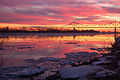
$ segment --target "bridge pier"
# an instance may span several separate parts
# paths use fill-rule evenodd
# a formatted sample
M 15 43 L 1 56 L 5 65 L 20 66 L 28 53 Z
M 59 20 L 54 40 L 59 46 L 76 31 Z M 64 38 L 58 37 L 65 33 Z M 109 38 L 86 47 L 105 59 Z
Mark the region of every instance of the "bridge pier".
M 116 42 L 117 35 L 116 31 L 116 27 L 115 25 L 114 32 L 114 38 Z
M 77 32 L 76 31 L 75 27 L 73 27 L 73 33 Z

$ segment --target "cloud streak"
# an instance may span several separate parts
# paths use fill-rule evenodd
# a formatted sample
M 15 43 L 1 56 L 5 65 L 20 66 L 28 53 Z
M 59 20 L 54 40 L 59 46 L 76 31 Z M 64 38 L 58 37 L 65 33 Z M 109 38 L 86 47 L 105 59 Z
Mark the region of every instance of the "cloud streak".
M 84 20 L 87 23 L 94 23 L 92 22 L 99 23 L 105 21 L 112 21 L 112 18 L 109 18 L 111 14 L 112 16 L 120 14 L 120 1 L 118 0 L 83 0 L 43 0 L 45 1 L 41 0 L 11 0 L 13 1 L 7 0 L 0 0 L 0 23 L 10 23 L 27 24 L 38 24 L 38 25 L 42 24 L 46 25 L 47 24 L 67 24 L 72 22 L 73 21 L 81 22 L 81 24 Z M 107 18 L 105 17 L 103 16 L 107 16 Z

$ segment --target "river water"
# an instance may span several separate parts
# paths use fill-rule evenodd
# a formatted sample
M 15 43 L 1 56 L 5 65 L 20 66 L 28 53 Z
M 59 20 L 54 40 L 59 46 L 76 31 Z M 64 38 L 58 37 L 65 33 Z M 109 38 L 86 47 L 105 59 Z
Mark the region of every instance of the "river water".
M 64 54 L 73 52 L 77 53 L 78 52 L 96 52 L 101 53 L 98 51 L 92 50 L 89 48 L 99 48 L 110 47 L 113 42 L 114 44 L 114 34 L 97 34 L 93 33 L 87 34 L 57 34 L 59 33 L 53 34 L 43 34 L 38 33 L 34 34 L 8 34 L 0 35 L 0 42 L 4 42 L 3 43 L 0 49 L 0 53 L 6 57 L 4 66 L 11 66 L 27 64 L 24 61 L 24 59 L 38 59 L 42 57 L 51 57 L 60 58 L 64 58 L 65 56 Z M 103 53 L 105 53 L 104 51 Z

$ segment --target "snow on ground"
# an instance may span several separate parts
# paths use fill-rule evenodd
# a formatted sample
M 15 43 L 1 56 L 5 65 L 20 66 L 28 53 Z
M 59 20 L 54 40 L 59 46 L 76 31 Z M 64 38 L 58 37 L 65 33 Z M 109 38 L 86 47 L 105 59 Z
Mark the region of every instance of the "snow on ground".
M 46 69 L 42 67 L 38 66 L 14 66 L 10 67 L 5 67 L 7 68 L 3 67 L 5 68 L 0 68 L 0 75 L 11 77 L 20 77 L 31 76 L 36 74 L 40 74 L 44 72 Z
M 75 79 L 80 78 L 78 79 L 83 80 L 86 76 L 92 72 L 97 72 L 95 71 L 103 70 L 103 68 L 99 66 L 94 66 L 86 65 L 88 66 L 84 65 L 83 66 L 75 67 L 67 68 L 61 69 L 60 68 L 59 73 L 61 77 L 61 78 L 66 79 L 70 79 L 71 78 Z
M 104 56 L 106 57 L 102 57 L 97 60 L 99 61 L 96 61 L 89 65 L 85 65 L 77 67 L 73 67 L 61 69 L 60 68 L 59 73 L 61 77 L 61 78 L 66 79 L 74 79 L 83 80 L 87 80 L 87 76 L 93 73 L 97 74 L 96 75 L 95 77 L 100 78 L 108 76 L 110 76 L 116 73 L 117 72 L 115 72 L 111 70 L 105 69 L 105 68 L 101 66 L 101 64 L 108 65 L 109 64 L 113 64 L 111 63 L 113 62 L 106 58 L 115 58 L 115 56 Z
M 116 78 L 119 77 L 120 63 L 119 56 L 120 55 L 115 53 L 119 53 L 120 49 L 119 50 L 120 46 L 119 47 L 120 43 L 120 37 L 118 38 L 117 38 L 115 43 L 113 45 L 113 51 L 115 52 L 108 53 L 111 55 L 104 55 L 103 57 L 99 58 L 98 59 L 98 60 L 89 65 L 85 65 L 77 67 L 64 68 L 59 70 L 59 73 L 62 79 L 69 79 L 84 80 L 89 80 L 88 77 L 91 77 L 89 76 L 93 74 L 91 73 L 95 73 L 94 77 L 97 77 L 94 79 L 90 78 L 93 80 L 97 80 L 95 79 L 98 78 L 101 80 L 104 78 L 107 78 L 104 80 L 108 80 L 107 77 L 110 76 L 108 77 L 112 76 L 116 76 L 114 75 L 117 74 Z M 66 54 L 66 56 L 70 58 L 72 57 L 73 58 L 77 58 L 75 57 L 79 56 L 79 54 L 70 53 L 71 54 Z M 96 50 L 98 49 L 92 48 L 90 49 L 92 50 Z M 109 69 L 109 67 L 114 67 L 111 69 Z

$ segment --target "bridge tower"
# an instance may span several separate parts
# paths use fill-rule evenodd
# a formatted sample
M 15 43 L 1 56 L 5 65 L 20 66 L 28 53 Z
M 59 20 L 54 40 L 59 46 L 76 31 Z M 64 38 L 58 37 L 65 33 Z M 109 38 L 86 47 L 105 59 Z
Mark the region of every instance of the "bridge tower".
M 114 38 L 116 41 L 117 36 L 116 25 L 116 21 L 115 19 L 114 31 Z
M 69 24 L 72 25 L 73 29 L 73 33 L 77 32 L 76 31 L 76 25 L 80 24 L 76 22 L 73 22 Z
M 120 22 L 115 20 L 114 25 L 114 37 L 116 41 L 116 38 L 120 37 L 119 32 L 119 28 L 118 30 L 120 23 Z

